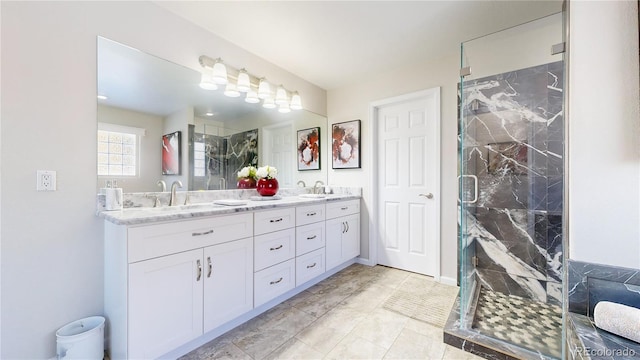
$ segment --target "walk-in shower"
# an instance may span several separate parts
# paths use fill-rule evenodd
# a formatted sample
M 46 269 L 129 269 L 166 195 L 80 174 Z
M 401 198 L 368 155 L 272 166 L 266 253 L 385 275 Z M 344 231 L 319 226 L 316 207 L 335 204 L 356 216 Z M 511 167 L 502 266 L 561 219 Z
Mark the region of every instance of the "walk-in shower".
M 461 74 L 459 88 L 459 217 L 460 295 L 456 325 L 462 338 L 471 339 L 486 354 L 507 354 L 509 358 L 562 358 L 562 223 L 564 126 L 563 121 L 563 57 L 562 14 L 557 14 L 461 44 Z

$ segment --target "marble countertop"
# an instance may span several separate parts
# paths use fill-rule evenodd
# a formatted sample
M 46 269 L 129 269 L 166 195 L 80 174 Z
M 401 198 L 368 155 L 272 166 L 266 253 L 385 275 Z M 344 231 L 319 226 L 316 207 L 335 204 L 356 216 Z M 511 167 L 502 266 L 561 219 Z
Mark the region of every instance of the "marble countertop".
M 152 207 L 131 207 L 120 210 L 104 211 L 99 211 L 97 215 L 108 221 L 118 225 L 136 225 L 167 221 L 196 218 L 201 217 L 230 214 L 247 211 L 253 211 L 281 207 L 285 207 L 318 204 L 334 201 L 357 199 L 362 197 L 358 194 L 330 194 L 322 198 L 310 198 L 298 195 L 284 196 L 274 199 L 265 198 L 260 200 L 245 199 L 241 199 L 243 203 L 239 205 L 224 205 L 216 204 L 216 201 L 202 202 L 187 205 Z

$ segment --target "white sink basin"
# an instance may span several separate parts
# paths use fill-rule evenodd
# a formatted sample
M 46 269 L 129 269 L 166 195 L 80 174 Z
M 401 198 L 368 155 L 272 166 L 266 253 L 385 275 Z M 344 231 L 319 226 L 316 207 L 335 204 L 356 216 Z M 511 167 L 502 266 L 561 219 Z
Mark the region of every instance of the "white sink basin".
M 325 198 L 327 196 L 324 194 L 300 194 L 299 197 L 306 198 L 313 198 L 317 199 L 321 198 Z

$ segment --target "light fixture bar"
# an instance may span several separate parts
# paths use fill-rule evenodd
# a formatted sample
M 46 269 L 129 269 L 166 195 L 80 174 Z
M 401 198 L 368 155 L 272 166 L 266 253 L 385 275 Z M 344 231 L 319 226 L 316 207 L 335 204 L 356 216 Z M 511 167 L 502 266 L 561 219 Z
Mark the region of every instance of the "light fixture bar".
M 255 95 L 251 94 L 247 102 L 255 103 L 260 101 L 260 99 L 267 103 L 267 108 L 276 107 L 275 101 L 278 105 L 287 103 L 285 109 L 292 109 L 297 110 L 302 109 L 300 97 L 297 91 L 289 91 L 280 84 L 277 88 L 280 97 L 276 100 L 277 94 L 272 93 L 271 84 L 263 77 L 258 77 L 247 72 L 244 68 L 238 69 L 232 67 L 225 63 L 219 58 L 215 59 L 202 54 L 198 59 L 200 65 L 204 68 L 203 73 L 208 74 L 204 76 L 203 82 L 210 79 L 211 74 L 216 66 L 219 68 L 223 67 L 226 68 L 226 76 L 227 82 L 223 83 L 215 81 L 219 86 L 233 82 L 234 84 L 230 88 L 236 87 L 236 91 L 247 92 L 257 89 L 257 102 Z M 235 95 L 235 91 L 229 92 Z M 201 85 L 201 87 L 206 88 L 206 86 Z M 291 98 L 287 95 L 291 93 Z

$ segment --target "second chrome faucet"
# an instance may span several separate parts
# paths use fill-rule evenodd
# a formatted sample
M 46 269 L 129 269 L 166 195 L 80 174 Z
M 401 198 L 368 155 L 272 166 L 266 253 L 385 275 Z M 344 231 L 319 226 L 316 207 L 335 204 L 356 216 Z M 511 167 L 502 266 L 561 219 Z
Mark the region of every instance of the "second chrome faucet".
M 173 206 L 176 205 L 176 188 L 181 188 L 184 186 L 183 185 L 180 180 L 177 180 L 173 182 L 171 186 L 171 192 L 170 197 L 169 206 Z

